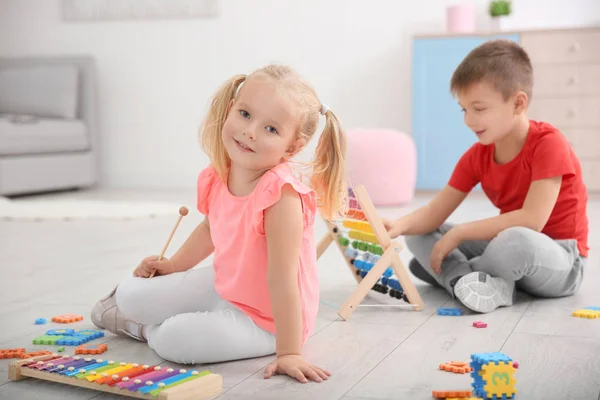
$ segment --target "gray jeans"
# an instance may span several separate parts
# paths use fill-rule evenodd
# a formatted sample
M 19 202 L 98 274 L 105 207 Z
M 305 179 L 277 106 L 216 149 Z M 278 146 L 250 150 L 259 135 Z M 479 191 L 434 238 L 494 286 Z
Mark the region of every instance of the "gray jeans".
M 576 239 L 562 240 L 554 240 L 546 235 L 524 227 L 512 227 L 501 232 L 491 241 L 464 241 L 444 259 L 441 274 L 437 275 L 431 268 L 430 259 L 435 243 L 454 226 L 447 223 L 430 234 L 419 236 L 409 236 L 405 237 L 407 246 L 421 266 L 443 287 L 454 297 L 452 284 L 459 278 L 474 271 L 484 272 L 494 277 L 502 278 L 524 291 L 539 297 L 560 297 L 574 294 L 579 288 L 583 278 L 584 269 L 587 259 L 579 255 Z

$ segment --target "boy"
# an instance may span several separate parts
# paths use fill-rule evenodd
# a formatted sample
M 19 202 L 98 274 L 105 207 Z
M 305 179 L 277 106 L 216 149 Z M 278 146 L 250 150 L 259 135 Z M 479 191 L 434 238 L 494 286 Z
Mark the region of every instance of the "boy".
M 478 141 L 460 158 L 447 185 L 425 206 L 397 220 L 384 222 L 392 237 L 405 234 L 407 246 L 414 256 L 409 267 L 414 276 L 435 285 L 440 285 L 472 311 L 485 313 L 513 304 L 516 287 L 533 295 L 543 297 L 571 296 L 580 286 L 588 253 L 587 191 L 582 180 L 580 163 L 564 136 L 550 124 L 529 120 L 527 114 L 533 83 L 532 65 L 526 52 L 514 42 L 494 39 L 474 49 L 458 66 L 451 79 L 451 91 L 463 109 L 465 124 L 476 134 Z M 488 198 L 501 211 L 499 216 L 454 226 L 444 222 L 478 182 Z

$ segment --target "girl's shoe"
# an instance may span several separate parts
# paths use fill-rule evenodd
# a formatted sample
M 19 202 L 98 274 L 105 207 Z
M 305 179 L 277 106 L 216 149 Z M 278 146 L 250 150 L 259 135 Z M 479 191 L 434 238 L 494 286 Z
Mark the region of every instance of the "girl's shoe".
M 460 278 L 456 283 L 454 287 L 454 294 L 466 307 L 476 312 L 484 313 L 488 313 L 501 306 L 509 306 L 513 304 L 515 295 L 516 295 L 514 282 L 508 282 L 501 278 L 496 278 L 482 272 L 472 272 Z
M 115 294 L 117 288 L 115 287 L 109 295 L 99 301 L 94 307 L 91 313 L 92 322 L 98 327 L 102 329 L 106 329 L 115 334 L 130 337 L 139 341 L 146 341 L 145 334 L 145 326 L 137 322 L 126 319 L 117 307 Z

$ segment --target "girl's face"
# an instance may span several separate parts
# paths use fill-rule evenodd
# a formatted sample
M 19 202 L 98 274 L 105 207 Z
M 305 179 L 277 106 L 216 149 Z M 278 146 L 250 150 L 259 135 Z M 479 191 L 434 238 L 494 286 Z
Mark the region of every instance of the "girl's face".
M 293 104 L 285 100 L 277 93 L 275 84 L 267 80 L 254 77 L 244 82 L 237 99 L 231 102 L 229 112 L 222 131 L 222 140 L 233 165 L 254 171 L 265 171 L 296 154 L 305 144 L 305 140 L 300 138 L 298 134 L 299 129 L 297 116 L 293 111 Z

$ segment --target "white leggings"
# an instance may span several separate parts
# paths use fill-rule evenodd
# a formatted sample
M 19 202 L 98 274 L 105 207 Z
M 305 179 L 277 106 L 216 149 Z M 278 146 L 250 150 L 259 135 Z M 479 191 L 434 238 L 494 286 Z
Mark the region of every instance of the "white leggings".
M 146 325 L 146 335 L 149 346 L 161 357 L 172 362 L 188 364 L 220 362 L 268 355 L 275 353 L 275 338 L 273 334 L 260 328 L 245 314 L 217 294 L 213 285 L 213 270 L 212 266 L 156 277 L 150 279 L 131 277 L 121 282 L 116 292 L 116 304 L 126 318 Z

